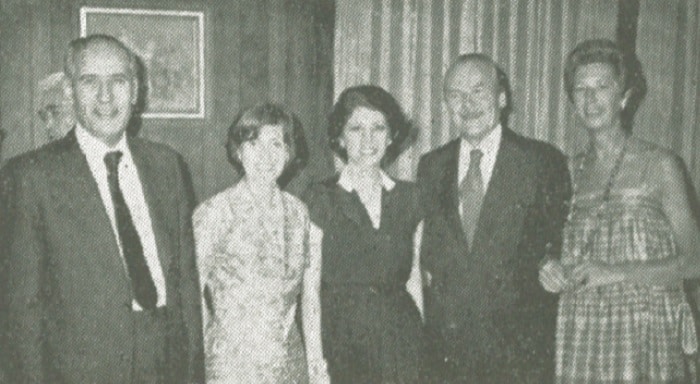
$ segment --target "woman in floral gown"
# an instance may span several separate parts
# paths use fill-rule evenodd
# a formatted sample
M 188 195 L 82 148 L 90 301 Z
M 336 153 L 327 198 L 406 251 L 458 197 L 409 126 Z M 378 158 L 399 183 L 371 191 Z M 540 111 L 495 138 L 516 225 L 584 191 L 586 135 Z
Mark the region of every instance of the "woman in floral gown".
M 640 99 L 632 75 L 621 51 L 614 43 L 606 40 L 593 40 L 580 43 L 570 55 L 565 69 L 565 86 L 578 118 L 589 134 L 589 150 L 572 158 L 570 163 L 574 192 L 570 216 L 564 231 L 564 244 L 561 260 L 551 260 L 541 267 L 540 280 L 547 291 L 560 292 L 556 349 L 556 382 L 561 383 L 686 383 L 683 354 L 697 351 L 694 323 L 682 287 L 683 279 L 700 276 L 700 264 L 697 244 L 700 233 L 691 216 L 684 180 L 682 159 L 658 146 L 631 136 L 628 124 L 629 108 Z
M 244 175 L 238 183 L 202 203 L 194 213 L 194 227 L 200 276 L 203 289 L 205 354 L 207 383 L 328 383 L 320 342 L 320 316 L 319 301 L 320 259 L 308 256 L 309 215 L 306 206 L 298 199 L 278 188 L 276 181 L 295 152 L 294 118 L 278 106 L 266 104 L 244 111 L 229 129 L 227 149 L 232 162 Z M 299 295 L 301 295 L 303 328 L 297 323 L 295 314 Z

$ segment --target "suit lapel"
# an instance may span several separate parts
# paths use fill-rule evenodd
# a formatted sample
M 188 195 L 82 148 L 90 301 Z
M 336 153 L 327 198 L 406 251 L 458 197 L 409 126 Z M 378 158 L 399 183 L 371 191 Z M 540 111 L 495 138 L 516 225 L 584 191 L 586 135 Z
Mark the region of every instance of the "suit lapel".
M 440 189 L 443 194 L 441 201 L 444 216 L 455 233 L 463 244 L 467 244 L 467 239 L 462 224 L 460 216 L 458 186 L 459 182 L 458 177 L 458 168 L 459 158 L 460 140 L 458 139 L 449 144 L 449 148 L 446 152 L 447 156 L 445 157 L 443 178 L 440 182 L 441 184 Z
M 59 143 L 65 146 L 61 152 L 61 160 L 56 162 L 56 166 L 61 168 L 61 172 L 51 172 L 48 176 L 52 181 L 53 186 L 51 193 L 52 199 L 67 207 L 66 212 L 70 212 L 83 221 L 92 223 L 89 227 L 97 234 L 108 235 L 111 239 L 114 247 L 113 251 L 119 255 L 118 243 L 111 225 L 96 182 L 89 167 L 88 163 L 77 142 L 74 131 L 72 131 Z
M 524 154 L 518 147 L 514 140 L 514 133 L 504 128 L 503 135 L 490 181 L 485 194 L 474 238 L 474 247 L 478 246 L 494 236 L 495 232 L 505 225 L 498 225 L 500 221 L 504 219 L 509 210 L 520 204 L 524 206 L 523 200 L 527 190 L 531 187 L 532 180 L 528 178 L 528 172 L 524 172 L 527 161 Z
M 171 255 L 174 254 L 172 241 L 176 240 L 171 236 L 173 231 L 168 229 L 168 219 L 176 221 L 177 217 L 168 217 L 168 212 L 172 212 L 178 207 L 177 202 L 172 202 L 167 198 L 173 195 L 167 192 L 177 181 L 168 179 L 167 175 L 163 174 L 163 170 L 154 168 L 155 161 L 149 152 L 139 144 L 129 140 L 129 145 L 133 160 L 136 167 L 143 190 L 145 200 L 148 207 L 158 255 L 162 270 L 167 281 L 167 273 L 171 259 Z
M 55 207 L 60 207 L 65 221 L 65 225 L 70 225 L 71 220 L 78 224 L 80 229 L 89 233 L 88 237 L 97 249 L 103 249 L 103 254 L 110 257 L 94 257 L 84 262 L 101 263 L 106 266 L 109 271 L 123 270 L 124 266 L 121 259 L 118 242 L 102 199 L 96 182 L 89 167 L 87 160 L 80 148 L 73 130 L 57 143 L 60 147 L 60 160 L 55 163 L 56 169 L 48 173 L 47 177 L 50 181 L 51 197 Z M 118 274 L 124 278 L 124 282 L 128 284 L 126 274 Z

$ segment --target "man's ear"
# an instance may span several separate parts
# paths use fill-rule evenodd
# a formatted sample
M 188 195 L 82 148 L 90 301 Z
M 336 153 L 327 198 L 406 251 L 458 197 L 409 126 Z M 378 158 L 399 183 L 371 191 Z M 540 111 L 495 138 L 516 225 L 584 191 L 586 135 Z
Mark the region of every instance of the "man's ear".
M 632 95 L 632 89 L 628 89 L 628 90 L 624 92 L 621 101 L 621 109 L 623 110 L 627 107 L 629 102 Z
M 69 100 L 73 101 L 73 90 L 72 83 L 71 79 L 66 76 L 61 80 L 63 91 L 63 96 Z
M 506 107 L 507 103 L 506 93 L 503 91 L 502 90 L 499 94 L 498 99 L 498 105 L 500 109 L 502 109 Z
M 132 76 L 131 83 L 132 90 L 131 91 L 131 105 L 136 105 L 138 101 L 139 91 L 139 84 L 138 80 L 136 76 Z

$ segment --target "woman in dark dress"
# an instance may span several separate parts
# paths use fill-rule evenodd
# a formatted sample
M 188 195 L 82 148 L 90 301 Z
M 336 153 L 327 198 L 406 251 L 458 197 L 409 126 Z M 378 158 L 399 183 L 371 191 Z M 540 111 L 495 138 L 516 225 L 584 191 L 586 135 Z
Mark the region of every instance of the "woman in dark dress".
M 332 383 L 419 383 L 422 372 L 422 325 L 418 307 L 422 300 L 420 294 L 420 275 L 414 255 L 414 235 L 421 216 L 413 209 L 416 192 L 412 183 L 394 180 L 385 174 L 381 167 L 396 158 L 409 130 L 409 125 L 396 100 L 382 88 L 371 86 L 357 86 L 345 90 L 340 96 L 331 115 L 328 130 L 331 147 L 345 164 L 338 176 L 312 186 L 306 195 L 312 222 L 310 252 L 322 252 L 322 277 L 321 300 L 323 349 Z

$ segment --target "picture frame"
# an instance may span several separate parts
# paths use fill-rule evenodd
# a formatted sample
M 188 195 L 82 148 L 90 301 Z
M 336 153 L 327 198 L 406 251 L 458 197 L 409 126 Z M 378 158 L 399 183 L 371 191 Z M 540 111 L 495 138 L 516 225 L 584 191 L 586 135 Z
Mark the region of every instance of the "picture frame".
M 144 83 L 147 93 L 142 118 L 172 118 L 197 119 L 205 117 L 204 41 L 204 12 L 198 11 L 90 7 L 80 7 L 80 37 L 98 33 L 112 35 L 129 47 L 139 56 L 145 69 Z

